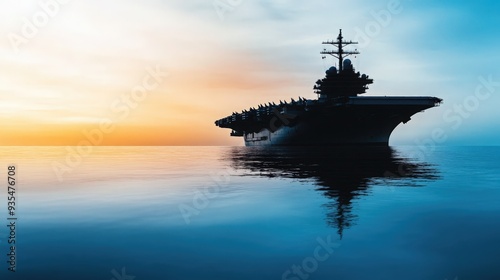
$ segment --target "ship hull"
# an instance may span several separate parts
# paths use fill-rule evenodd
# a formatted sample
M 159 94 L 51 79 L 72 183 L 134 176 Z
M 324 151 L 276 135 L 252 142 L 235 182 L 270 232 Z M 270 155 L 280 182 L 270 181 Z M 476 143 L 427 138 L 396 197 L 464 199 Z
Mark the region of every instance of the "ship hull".
M 243 137 L 246 146 L 325 146 L 348 145 L 365 145 L 388 146 L 390 135 L 399 124 L 408 122 L 414 114 L 434 106 L 436 100 L 429 98 L 402 98 L 397 99 L 391 98 L 372 99 L 351 98 L 350 103 L 345 106 L 328 108 L 311 112 L 304 112 L 295 116 L 295 119 L 288 124 L 275 129 L 263 128 L 259 132 L 244 133 Z
M 268 129 L 264 129 L 256 133 L 246 133 L 244 136 L 245 146 L 326 146 L 349 145 L 362 145 L 387 146 L 392 132 L 396 125 L 388 124 L 379 131 L 374 131 L 371 129 L 359 129 L 354 133 L 348 133 L 344 130 L 338 128 L 331 130 L 324 130 L 317 131 L 305 123 L 300 123 L 292 127 L 282 127 L 274 132 Z

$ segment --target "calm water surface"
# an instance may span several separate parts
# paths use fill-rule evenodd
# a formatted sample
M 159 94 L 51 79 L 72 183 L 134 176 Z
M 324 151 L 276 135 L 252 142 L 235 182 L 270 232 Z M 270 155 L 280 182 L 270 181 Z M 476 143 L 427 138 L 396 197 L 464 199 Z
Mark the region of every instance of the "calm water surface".
M 1 147 L 0 151 L 3 181 L 0 204 L 0 279 L 145 279 L 442 279 L 500 279 L 500 163 L 500 147 L 440 147 L 422 150 L 417 147 L 320 149 L 220 147 L 95 147 L 80 157 L 75 148 L 57 147 Z M 9 164 L 15 164 L 17 169 L 16 273 L 8 272 L 7 171 Z

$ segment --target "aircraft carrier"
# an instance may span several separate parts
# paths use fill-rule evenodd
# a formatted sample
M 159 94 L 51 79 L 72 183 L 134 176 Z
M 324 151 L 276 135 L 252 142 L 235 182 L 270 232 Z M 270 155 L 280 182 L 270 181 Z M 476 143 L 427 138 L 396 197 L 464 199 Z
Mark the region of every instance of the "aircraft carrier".
M 342 29 L 336 40 L 322 43 L 337 47 L 334 51 L 323 50 L 321 55 L 330 55 L 338 59 L 338 67 L 332 66 L 326 72 L 325 78 L 318 80 L 314 86 L 314 92 L 318 95 L 318 99 L 307 99 L 300 97 L 296 100 L 292 99 L 288 102 L 282 101 L 277 104 L 272 102 L 245 110 L 215 121 L 217 127 L 232 129 L 230 136 L 243 137 L 246 146 L 325 146 L 348 145 L 376 145 L 387 146 L 392 132 L 400 123 L 407 123 L 414 114 L 439 105 L 443 99 L 427 96 L 357 96 L 364 94 L 373 80 L 366 75 L 355 71 L 351 61 L 347 56 L 359 54 L 359 51 L 345 51 L 344 47 L 358 43 L 343 40 Z

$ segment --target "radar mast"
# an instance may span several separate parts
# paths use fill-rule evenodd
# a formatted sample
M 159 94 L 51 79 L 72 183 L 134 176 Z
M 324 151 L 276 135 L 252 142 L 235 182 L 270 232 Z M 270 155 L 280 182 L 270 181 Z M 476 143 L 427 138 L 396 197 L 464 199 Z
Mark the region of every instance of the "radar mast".
M 340 73 L 343 69 L 343 59 L 348 56 L 351 55 L 360 53 L 356 50 L 357 51 L 344 51 L 344 47 L 348 45 L 354 44 L 358 44 L 358 42 L 347 41 L 343 41 L 342 30 L 341 28 L 340 31 L 336 41 L 330 41 L 322 42 L 322 44 L 328 44 L 337 46 L 337 50 L 335 51 L 328 51 L 325 49 L 320 53 L 322 54 L 326 54 L 331 55 L 339 59 L 339 71 Z

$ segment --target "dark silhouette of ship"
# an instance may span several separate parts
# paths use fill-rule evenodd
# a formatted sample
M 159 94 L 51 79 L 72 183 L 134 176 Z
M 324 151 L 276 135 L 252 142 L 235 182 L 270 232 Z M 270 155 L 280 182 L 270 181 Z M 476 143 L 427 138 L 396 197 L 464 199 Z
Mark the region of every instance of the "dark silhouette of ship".
M 317 81 L 314 87 L 314 92 L 318 95 L 318 99 L 307 99 L 300 97 L 296 100 L 291 98 L 291 102 L 270 103 L 236 113 L 216 121 L 216 126 L 232 129 L 231 136 L 243 137 L 246 146 L 297 145 L 382 145 L 387 146 L 392 132 L 399 124 L 408 122 L 414 114 L 439 105 L 443 100 L 436 97 L 422 96 L 402 96 L 388 97 L 382 96 L 362 97 L 357 95 L 366 93 L 369 84 L 374 82 L 367 75 L 356 72 L 351 62 L 346 56 L 360 53 L 356 51 L 344 51 L 345 46 L 358 43 L 350 41 L 344 41 L 341 29 L 337 40 L 323 42 L 337 47 L 336 51 L 321 51 L 322 55 L 331 55 L 337 58 L 339 69 L 332 66 L 326 72 L 326 77 Z

